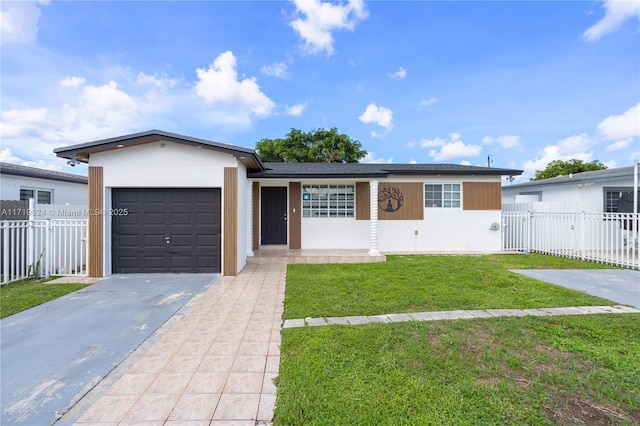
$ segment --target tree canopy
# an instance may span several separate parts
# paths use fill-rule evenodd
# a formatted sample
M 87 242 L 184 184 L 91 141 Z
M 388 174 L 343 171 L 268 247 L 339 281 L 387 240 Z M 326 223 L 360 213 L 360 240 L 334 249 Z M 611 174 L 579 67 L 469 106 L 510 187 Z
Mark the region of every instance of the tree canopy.
M 261 160 L 267 162 L 319 162 L 342 163 L 356 163 L 367 154 L 359 141 L 351 139 L 348 135 L 338 133 L 337 128 L 325 129 L 317 129 L 307 132 L 292 128 L 284 139 L 263 139 L 256 143 L 256 150 Z
M 572 159 L 567 161 L 559 160 L 555 160 L 549 163 L 545 169 L 536 171 L 535 176 L 531 179 L 532 181 L 544 179 L 588 171 L 603 170 L 608 168 L 607 166 L 596 160 L 590 162 L 586 162 L 576 159 Z

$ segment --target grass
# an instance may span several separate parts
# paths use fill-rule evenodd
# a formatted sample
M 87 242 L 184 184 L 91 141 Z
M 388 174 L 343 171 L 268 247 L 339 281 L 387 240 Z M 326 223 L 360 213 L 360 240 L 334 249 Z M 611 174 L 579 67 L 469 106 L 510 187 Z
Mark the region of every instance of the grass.
M 528 255 L 441 256 L 388 256 L 385 263 L 355 264 L 331 264 L 327 265 L 297 264 L 288 266 L 285 318 L 322 317 L 466 309 L 562 307 L 588 305 L 612 305 L 611 301 L 557 286 L 513 273 L 508 269 L 524 269 L 611 268 L 604 265 L 571 259 L 532 254 Z
M 283 330 L 275 420 L 277 425 L 480 425 L 507 424 L 564 425 L 640 425 L 640 314 L 489 318 L 465 320 L 293 328 Z M 561 258 L 538 255 L 488 256 L 389 256 L 386 263 L 349 265 L 289 265 L 284 309 L 286 318 L 359 315 L 440 310 L 502 308 L 532 308 L 583 305 L 609 305 L 613 302 L 511 273 L 510 269 L 602 268 L 607 266 Z
M 275 419 L 277 425 L 448 425 L 519 424 L 554 425 L 639 425 L 640 419 L 640 314 L 600 315 L 545 317 L 512 317 L 434 322 L 417 322 L 347 326 L 310 327 L 284 330 Z
M 60 297 L 83 288 L 88 284 L 45 284 L 53 278 L 48 279 L 30 280 L 19 281 L 0 286 L 0 318 L 4 318 L 30 308 Z

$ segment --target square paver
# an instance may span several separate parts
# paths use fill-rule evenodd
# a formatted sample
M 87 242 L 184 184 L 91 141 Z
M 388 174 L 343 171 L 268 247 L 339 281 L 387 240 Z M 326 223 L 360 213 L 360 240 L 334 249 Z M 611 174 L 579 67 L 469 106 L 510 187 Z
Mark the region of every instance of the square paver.
M 412 321 L 412 319 L 409 315 L 401 313 L 399 314 L 389 314 L 387 315 L 389 319 L 393 322 L 401 322 Z
M 413 320 L 418 321 L 431 321 L 435 320 L 434 316 L 431 313 L 427 312 L 420 312 L 416 313 L 412 313 L 408 314 Z
M 346 317 L 328 317 L 327 320 L 327 324 L 330 325 L 348 325 L 349 323 Z
M 346 317 L 347 321 L 352 325 L 357 325 L 368 324 L 369 320 L 364 316 L 350 316 Z
M 391 319 L 386 315 L 376 315 L 374 316 L 367 316 L 367 320 L 368 319 L 370 323 L 387 323 L 391 322 Z
M 307 326 L 323 326 L 328 324 L 324 318 L 306 318 L 305 321 Z

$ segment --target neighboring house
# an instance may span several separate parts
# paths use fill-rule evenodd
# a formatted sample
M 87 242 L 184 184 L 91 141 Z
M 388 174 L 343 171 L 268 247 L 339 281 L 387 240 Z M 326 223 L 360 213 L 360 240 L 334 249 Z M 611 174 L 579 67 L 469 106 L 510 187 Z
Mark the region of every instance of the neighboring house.
M 1 162 L 0 167 L 0 200 L 26 200 L 33 198 L 37 204 L 56 204 L 87 205 L 87 177 L 79 175 L 12 164 Z
M 585 172 L 517 184 L 502 186 L 502 203 L 535 202 L 540 201 L 570 205 L 572 210 L 591 212 L 618 212 L 619 200 L 622 196 L 633 197 L 634 173 L 634 166 Z
M 57 156 L 89 164 L 89 211 L 106 213 L 89 215 L 89 275 L 97 277 L 119 272 L 221 272 L 226 275 L 236 275 L 246 264 L 247 257 L 264 245 L 282 245 L 292 249 L 366 249 L 372 256 L 384 252 L 499 252 L 501 248 L 501 176 L 522 174 L 519 170 L 440 164 L 339 164 L 317 163 L 262 163 L 253 149 L 250 149 L 155 130 L 55 149 Z

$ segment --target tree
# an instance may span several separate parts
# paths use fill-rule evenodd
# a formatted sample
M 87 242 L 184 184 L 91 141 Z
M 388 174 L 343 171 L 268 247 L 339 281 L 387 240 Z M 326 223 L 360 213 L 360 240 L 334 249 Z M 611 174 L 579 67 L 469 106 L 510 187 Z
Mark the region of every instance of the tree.
M 596 160 L 586 163 L 581 160 L 576 159 L 572 159 L 567 161 L 555 160 L 549 163 L 545 169 L 536 171 L 535 176 L 531 179 L 532 181 L 544 179 L 588 171 L 602 170 L 607 169 L 607 166 Z
M 256 151 L 263 162 L 318 162 L 341 163 L 356 163 L 367 154 L 359 141 L 353 140 L 347 135 L 338 133 L 336 127 L 329 130 L 323 129 L 316 129 L 310 132 L 303 132 L 297 129 L 291 129 L 284 139 L 263 139 L 256 143 Z

